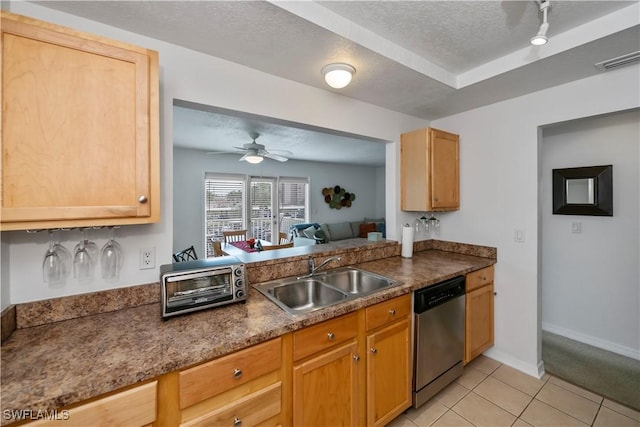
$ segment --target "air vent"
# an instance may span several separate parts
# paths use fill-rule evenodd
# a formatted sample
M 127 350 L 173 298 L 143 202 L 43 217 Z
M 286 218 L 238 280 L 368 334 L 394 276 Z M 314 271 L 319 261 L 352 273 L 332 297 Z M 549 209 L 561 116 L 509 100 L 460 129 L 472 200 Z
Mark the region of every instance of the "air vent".
M 640 51 L 636 51 L 631 53 L 614 58 L 603 61 L 595 64 L 595 67 L 601 71 L 608 71 L 623 66 L 632 64 L 640 61 Z

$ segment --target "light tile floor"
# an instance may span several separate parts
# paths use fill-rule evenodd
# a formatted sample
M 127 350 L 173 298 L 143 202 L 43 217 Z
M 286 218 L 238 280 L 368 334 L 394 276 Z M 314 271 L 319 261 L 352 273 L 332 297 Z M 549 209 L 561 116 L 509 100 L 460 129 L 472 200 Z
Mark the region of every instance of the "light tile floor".
M 539 427 L 589 426 L 600 427 L 640 427 L 640 412 L 628 408 L 552 376 L 546 375 L 539 380 L 484 356 L 480 356 L 465 367 L 463 375 L 420 408 L 410 409 L 390 423 L 388 427 L 442 427 L 485 426 L 489 427 L 506 426 L 524 427 L 528 426 Z

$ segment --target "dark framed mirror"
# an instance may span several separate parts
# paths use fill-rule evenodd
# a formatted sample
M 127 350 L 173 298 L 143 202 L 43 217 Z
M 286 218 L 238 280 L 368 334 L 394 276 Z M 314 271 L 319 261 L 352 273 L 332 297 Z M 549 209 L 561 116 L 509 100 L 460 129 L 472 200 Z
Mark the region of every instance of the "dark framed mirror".
M 553 214 L 602 216 L 613 216 L 612 165 L 581 167 L 558 169 L 553 169 Z

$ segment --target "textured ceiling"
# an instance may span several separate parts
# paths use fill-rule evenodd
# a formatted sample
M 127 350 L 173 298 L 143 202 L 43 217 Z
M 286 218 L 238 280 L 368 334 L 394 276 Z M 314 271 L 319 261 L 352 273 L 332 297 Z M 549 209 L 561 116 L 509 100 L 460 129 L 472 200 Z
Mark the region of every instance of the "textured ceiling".
M 209 54 L 275 75 L 424 119 L 431 120 L 590 76 L 599 72 L 592 64 L 614 57 L 640 50 L 640 5 L 638 1 L 552 1 L 549 13 L 549 43 L 542 47 L 531 47 L 529 41 L 541 23 L 537 1 L 289 1 L 277 2 L 255 1 L 60 1 L 50 0 L 39 4 Z M 357 69 L 352 84 L 341 90 L 330 89 L 324 84 L 320 72 L 322 65 L 337 61 L 350 63 Z M 176 134 L 176 141 L 187 141 L 189 137 L 186 129 L 184 135 Z M 216 130 L 208 126 L 210 138 L 205 138 L 207 148 Z M 269 130 L 265 129 L 262 142 L 267 141 Z M 250 142 L 243 138 L 232 145 Z M 196 135 L 207 128 L 191 132 Z M 230 126 L 229 119 L 220 120 Z

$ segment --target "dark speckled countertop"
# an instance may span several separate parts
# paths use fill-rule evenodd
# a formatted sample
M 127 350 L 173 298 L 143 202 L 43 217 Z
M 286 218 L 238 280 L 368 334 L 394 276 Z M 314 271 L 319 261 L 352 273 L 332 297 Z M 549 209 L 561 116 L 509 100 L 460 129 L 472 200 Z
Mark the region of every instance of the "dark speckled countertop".
M 16 330 L 1 347 L 1 394 L 2 410 L 13 409 L 49 410 L 59 408 L 173 371 L 191 366 L 330 318 L 463 274 L 494 264 L 496 259 L 485 258 L 435 250 L 414 253 L 413 258 L 407 259 L 396 256 L 358 264 L 357 267 L 384 275 L 403 283 L 397 286 L 356 300 L 342 303 L 304 316 L 290 316 L 251 287 L 247 302 L 195 313 L 162 321 L 159 303 L 152 303 L 130 308 Z

